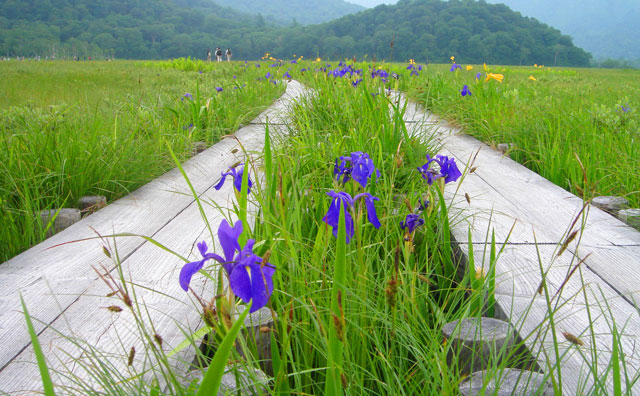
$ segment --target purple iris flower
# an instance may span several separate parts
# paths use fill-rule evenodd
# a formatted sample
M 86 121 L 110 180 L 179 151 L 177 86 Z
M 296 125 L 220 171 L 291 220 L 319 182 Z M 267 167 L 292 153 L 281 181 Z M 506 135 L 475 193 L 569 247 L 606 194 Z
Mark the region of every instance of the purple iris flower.
M 382 69 L 379 69 L 379 70 L 371 72 L 371 78 L 373 79 L 377 77 L 380 77 L 382 81 L 386 83 L 386 79 L 387 80 L 389 76 L 388 72 Z
M 431 163 L 436 160 L 432 158 L 431 158 L 429 154 L 426 155 L 427 160 L 427 164 L 426 162 L 422 167 L 418 167 L 417 169 L 421 174 L 423 178 L 423 179 L 427 180 L 427 184 L 430 185 L 439 177 L 438 173 L 435 171 L 430 169 Z
M 461 93 L 462 96 L 467 96 L 467 95 L 471 96 L 472 94 L 467 85 L 464 85 L 462 90 Z
M 361 79 L 357 79 L 351 83 L 354 88 L 355 88 L 364 80 L 360 78 Z
M 285 78 L 289 80 L 293 79 L 292 78 L 292 77 L 288 71 L 287 71 L 283 74 L 283 78 Z
M 350 157 L 339 157 L 344 161 L 351 161 L 351 177 L 365 189 L 368 181 L 372 176 L 375 173 L 379 179 L 381 173 L 375 167 L 372 160 L 366 152 L 352 152 Z
M 209 253 L 206 242 L 200 242 L 197 246 L 203 258 L 198 261 L 185 264 L 181 270 L 179 280 L 182 289 L 188 291 L 189 284 L 193 275 L 201 269 L 207 260 L 213 259 L 222 264 L 229 280 L 229 284 L 234 295 L 246 303 L 253 300 L 253 304 L 250 312 L 254 312 L 266 305 L 273 291 L 273 283 L 272 278 L 276 269 L 269 263 L 263 263 L 263 259 L 253 253 L 253 247 L 256 241 L 250 238 L 242 249 L 238 241 L 243 229 L 242 222 L 238 221 L 232 228 L 225 219 L 221 223 L 218 230 L 218 238 L 224 253 L 224 258 L 214 253 Z
M 625 113 L 626 113 L 630 111 L 630 107 L 628 106 L 622 105 L 621 108 L 622 112 Z
M 418 69 L 416 70 L 421 71 L 422 71 L 422 66 L 420 65 L 418 65 Z
M 478 72 L 475 77 L 477 79 L 475 80 L 480 80 L 482 75 L 482 73 L 480 72 Z
M 179 280 L 180 285 L 184 291 L 188 291 L 190 281 L 193 275 L 201 269 L 206 261 L 214 258 L 214 253 L 208 253 L 208 247 L 205 241 L 202 241 L 197 244 L 198 249 L 203 259 L 198 261 L 188 263 L 183 266 L 180 273 Z
M 192 94 L 188 93 L 185 93 L 183 97 L 183 101 L 184 99 L 185 98 L 191 100 L 193 100 L 193 98 Z
M 453 63 L 450 69 L 451 72 L 453 72 L 457 69 L 461 69 L 461 65 L 459 65 L 455 63 Z
M 369 193 L 361 193 L 352 198 L 348 193 L 331 191 L 326 194 L 333 198 L 327 214 L 323 217 L 323 221 L 333 228 L 333 235 L 337 238 L 340 212 L 340 206 L 342 205 L 344 213 L 346 232 L 346 242 L 349 243 L 355 232 L 353 221 L 349 208 L 353 208 L 354 204 L 358 199 L 363 198 L 367 209 L 367 216 L 369 221 L 375 228 L 379 228 L 381 225 L 377 216 L 374 203 L 375 200 L 379 200 L 379 198 L 373 196 Z
M 219 183 L 214 186 L 215 189 L 218 190 L 222 187 L 225 181 L 227 176 L 232 176 L 234 180 L 234 185 L 237 191 L 241 193 L 242 180 L 244 169 L 244 164 L 242 163 L 234 167 L 229 169 L 229 172 L 221 173 L 222 178 Z M 250 176 L 249 175 L 248 181 L 248 185 L 247 194 L 249 194 L 251 190 L 252 184 Z
M 408 214 L 406 217 L 405 222 L 401 221 L 400 224 L 401 229 L 409 228 L 408 229 L 409 233 L 411 233 L 419 226 L 423 225 L 424 223 L 424 219 L 420 218 L 420 215 L 416 214 Z
M 223 88 L 221 87 L 215 87 L 216 91 L 218 92 L 222 92 L 223 90 Z
M 255 64 L 256 69 L 257 68 L 260 68 L 262 66 L 259 64 Z
M 455 162 L 455 158 L 450 158 L 446 156 L 440 155 L 436 155 L 436 161 L 440 166 L 440 171 L 441 177 L 444 177 L 445 183 L 454 182 L 462 175 L 458 168 Z
M 442 155 L 437 155 L 436 158 L 431 158 L 427 153 L 427 163 L 422 166 L 417 168 L 430 186 L 436 179 L 444 178 L 445 184 L 451 182 L 455 182 L 461 175 L 454 158 L 450 158 Z M 430 169 L 431 163 L 435 161 L 440 167 L 440 172 Z
M 265 76 L 265 80 L 266 78 L 267 80 L 271 78 L 271 76 L 272 76 L 270 72 L 267 72 Z
M 346 165 L 346 160 L 342 159 L 339 163 L 336 157 L 334 167 L 334 178 L 338 181 L 344 184 L 350 180 L 351 176 L 352 168 Z M 342 180 L 339 179 L 342 178 Z
M 419 211 L 423 211 L 427 209 L 430 203 L 428 200 L 423 200 L 419 198 L 418 201 L 418 209 Z
M 419 72 L 414 68 L 410 73 L 411 76 L 419 76 Z

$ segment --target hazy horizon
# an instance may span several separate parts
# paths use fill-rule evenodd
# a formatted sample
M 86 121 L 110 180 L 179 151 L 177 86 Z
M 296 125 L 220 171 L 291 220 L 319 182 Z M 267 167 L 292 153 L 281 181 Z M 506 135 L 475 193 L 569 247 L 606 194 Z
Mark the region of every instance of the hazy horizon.
M 384 3 L 385 4 L 393 4 L 397 3 L 398 0 L 344 0 L 350 3 L 359 5 L 364 7 L 371 8 Z

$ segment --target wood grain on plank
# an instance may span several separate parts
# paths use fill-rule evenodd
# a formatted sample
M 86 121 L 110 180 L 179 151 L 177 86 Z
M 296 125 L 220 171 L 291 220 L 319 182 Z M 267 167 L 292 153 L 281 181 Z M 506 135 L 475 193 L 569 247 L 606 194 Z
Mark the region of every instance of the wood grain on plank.
M 621 336 L 621 344 L 627 360 L 627 368 L 633 376 L 640 368 L 640 352 L 636 347 L 640 333 L 640 319 L 635 302 L 640 298 L 640 234 L 599 209 L 588 207 L 581 217 L 582 200 L 471 137 L 462 135 L 460 130 L 430 115 L 424 115 L 415 104 L 409 104 L 405 119 L 431 122 L 408 124 L 409 133 L 419 136 L 436 136 L 443 148 L 440 153 L 455 157 L 458 163 L 468 164 L 471 158 L 475 158 L 475 171 L 464 178 L 459 185 L 447 186 L 445 196 L 451 205 L 450 215 L 453 235 L 461 251 L 468 257 L 473 248 L 476 267 L 488 266 L 490 234 L 495 231 L 497 241 L 503 250 L 496 264 L 496 296 L 500 309 L 520 330 L 520 334 L 543 367 L 547 361 L 562 368 L 563 388 L 567 394 L 609 393 L 613 390 L 611 372 L 606 370 L 611 358 L 613 322 Z M 553 341 L 549 332 L 548 306 L 538 291 L 543 275 L 551 295 L 562 289 L 552 305 L 558 309 L 554 316 L 559 342 L 560 357 L 556 356 Z M 561 246 L 570 232 L 581 227 L 583 232 L 558 256 Z M 585 346 L 576 346 L 563 337 L 562 331 L 575 335 L 585 342 Z M 567 280 L 568 273 L 582 260 L 579 269 Z M 601 388 L 597 388 L 598 376 L 604 378 Z M 628 392 L 640 393 L 640 384 Z M 597 350 L 596 361 L 588 348 Z M 579 220 L 574 228 L 569 228 L 578 215 Z M 469 244 L 469 230 L 473 244 Z
M 193 260 L 200 259 L 194 244 L 201 239 L 211 239 L 186 182 L 177 170 L 173 170 L 19 256 L 0 266 L 0 282 L 5 285 L 0 296 L 1 315 L 0 340 L 3 346 L 0 363 L 0 390 L 15 394 L 30 393 L 41 388 L 35 360 L 18 301 L 18 290 L 22 290 L 32 315 L 41 322 L 37 329 L 53 369 L 58 384 L 69 383 L 68 374 L 56 375 L 55 370 L 73 371 L 82 378 L 89 377 L 74 360 L 83 355 L 83 351 L 59 333 L 78 336 L 88 345 L 103 354 L 110 354 L 111 364 L 123 373 L 134 372 L 125 363 L 131 346 L 137 345 L 139 352 L 143 349 L 134 317 L 118 299 L 104 297 L 110 291 L 91 267 L 103 265 L 113 272 L 113 262 L 102 252 L 102 244 L 97 240 L 67 244 L 67 242 L 93 236 L 92 227 L 104 235 L 127 232 L 150 236 L 182 255 Z M 126 279 L 136 286 L 138 301 L 144 301 L 146 309 L 143 313 L 153 323 L 163 340 L 164 350 L 170 350 L 201 325 L 199 304 L 179 287 L 177 281 L 182 262 L 178 258 L 139 238 L 118 237 L 117 246 Z M 212 187 L 228 167 L 245 158 L 244 150 L 249 154 L 261 153 L 264 140 L 264 125 L 251 125 L 238 131 L 234 137 L 225 139 L 183 164 L 192 184 L 204 203 L 205 210 L 215 232 L 223 216 L 218 208 L 231 208 L 232 183 L 226 183 L 222 190 L 216 192 Z M 289 83 L 285 101 L 279 101 L 266 112 L 284 122 L 290 101 L 304 93 L 301 84 Z M 194 277 L 194 289 L 210 297 L 213 287 L 205 288 L 205 279 Z M 193 358 L 194 351 L 187 349 L 174 357 L 178 365 Z M 125 311 L 113 314 L 106 308 L 110 305 L 119 305 Z M 271 133 L 284 134 L 288 128 L 274 126 Z M 131 367 L 140 369 L 138 362 Z

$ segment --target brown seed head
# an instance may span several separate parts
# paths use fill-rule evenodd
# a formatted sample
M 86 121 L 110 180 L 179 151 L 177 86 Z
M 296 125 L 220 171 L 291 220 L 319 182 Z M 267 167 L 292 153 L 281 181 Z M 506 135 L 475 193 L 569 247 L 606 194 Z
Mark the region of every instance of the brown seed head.
M 134 346 L 132 346 L 129 353 L 127 365 L 130 366 L 132 365 L 135 355 L 136 351 Z

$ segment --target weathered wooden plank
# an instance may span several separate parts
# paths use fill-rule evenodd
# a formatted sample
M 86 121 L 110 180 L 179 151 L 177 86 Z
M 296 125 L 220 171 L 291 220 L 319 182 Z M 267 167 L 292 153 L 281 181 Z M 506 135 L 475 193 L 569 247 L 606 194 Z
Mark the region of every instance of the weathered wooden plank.
M 202 220 L 186 183 L 178 171 L 174 170 L 41 244 L 0 266 L 0 282 L 11 280 L 12 287 L 4 287 L 0 299 L 3 309 L 0 313 L 0 339 L 3 345 L 0 363 L 0 390 L 16 392 L 41 388 L 22 315 L 18 310 L 17 290 L 22 289 L 32 315 L 43 323 L 38 329 L 43 345 L 48 345 L 47 351 L 55 355 L 54 369 L 73 363 L 69 359 L 78 355 L 77 348 L 59 336 L 53 329 L 77 335 L 104 352 L 112 352 L 121 357 L 113 363 L 122 365 L 122 353 L 128 343 L 136 343 L 135 323 L 130 313 L 110 314 L 105 307 L 111 304 L 103 296 L 109 292 L 90 267 L 102 264 L 112 268 L 107 257 L 102 253 L 102 245 L 94 241 L 70 244 L 46 250 L 50 246 L 91 235 L 90 226 L 105 234 L 117 232 L 131 232 L 151 236 L 183 255 L 196 254 L 195 243 L 206 234 Z M 185 338 L 182 331 L 192 331 L 200 325 L 198 310 L 191 296 L 179 288 L 177 278 L 181 264 L 175 257 L 137 238 L 118 238 L 118 248 L 125 272 L 138 287 L 140 301 L 145 301 L 151 319 L 165 341 L 164 347 L 170 349 Z M 229 197 L 233 183 L 227 183 L 220 192 L 211 189 L 225 169 L 244 158 L 243 148 L 248 153 L 261 151 L 264 137 L 264 125 L 250 125 L 183 164 L 196 191 L 207 191 L 203 198 L 223 207 L 230 207 Z M 217 207 L 204 205 L 215 231 L 222 217 Z M 67 289 L 52 288 L 57 297 L 43 298 L 43 283 L 70 285 Z M 300 83 L 290 83 L 286 94 L 289 101 L 303 93 Z M 282 119 L 287 106 L 282 100 L 270 114 L 277 114 Z M 187 350 L 175 358 L 189 360 L 194 355 Z M 194 281 L 195 289 L 203 290 L 204 279 Z M 273 126 L 273 133 L 286 133 L 286 128 Z M 69 382 L 59 375 L 57 380 Z M 127 371 L 126 365 L 121 367 L 123 372 Z M 42 330 L 45 324 L 52 327 Z
M 545 281 L 552 295 L 561 287 L 564 291 L 556 300 L 561 302 L 555 315 L 555 327 L 560 335 L 559 346 L 561 357 L 558 361 L 563 370 L 563 388 L 567 394 L 578 394 L 582 388 L 589 394 L 594 381 L 587 368 L 591 365 L 602 375 L 611 358 L 612 322 L 616 322 L 629 369 L 633 374 L 640 369 L 640 354 L 635 347 L 640 330 L 640 320 L 633 302 L 639 300 L 638 287 L 640 283 L 640 234 L 602 211 L 590 207 L 585 221 L 579 220 L 577 228 L 583 227 L 583 234 L 558 258 L 559 248 L 570 231 L 569 227 L 583 207 L 583 201 L 471 137 L 461 135 L 459 129 L 442 122 L 434 125 L 408 124 L 409 133 L 420 136 L 436 136 L 443 146 L 441 153 L 455 157 L 459 163 L 468 163 L 470 158 L 475 158 L 473 165 L 476 169 L 456 186 L 447 186 L 445 197 L 450 201 L 452 233 L 464 255 L 468 257 L 469 249 L 474 249 L 475 267 L 488 266 L 489 230 L 495 231 L 497 241 L 502 243 L 513 225 L 512 232 L 506 245 L 497 246 L 504 249 L 496 265 L 496 298 L 503 313 L 519 328 L 529 347 L 537 356 L 542 366 L 547 358 L 555 365 L 554 344 L 548 333 L 547 303 L 537 292 L 542 280 L 541 269 L 546 273 Z M 576 347 L 561 335 L 562 330 L 575 335 L 585 342 L 582 353 L 576 353 Z M 411 107 L 407 120 L 427 119 L 417 107 Z M 567 273 L 582 259 L 581 269 L 567 281 Z M 602 392 L 612 391 L 610 373 Z M 597 349 L 596 363 L 588 349 Z M 436 124 L 438 117 L 428 116 L 429 120 Z M 633 393 L 640 391 L 640 385 L 634 385 Z M 467 244 L 470 229 L 472 245 Z

